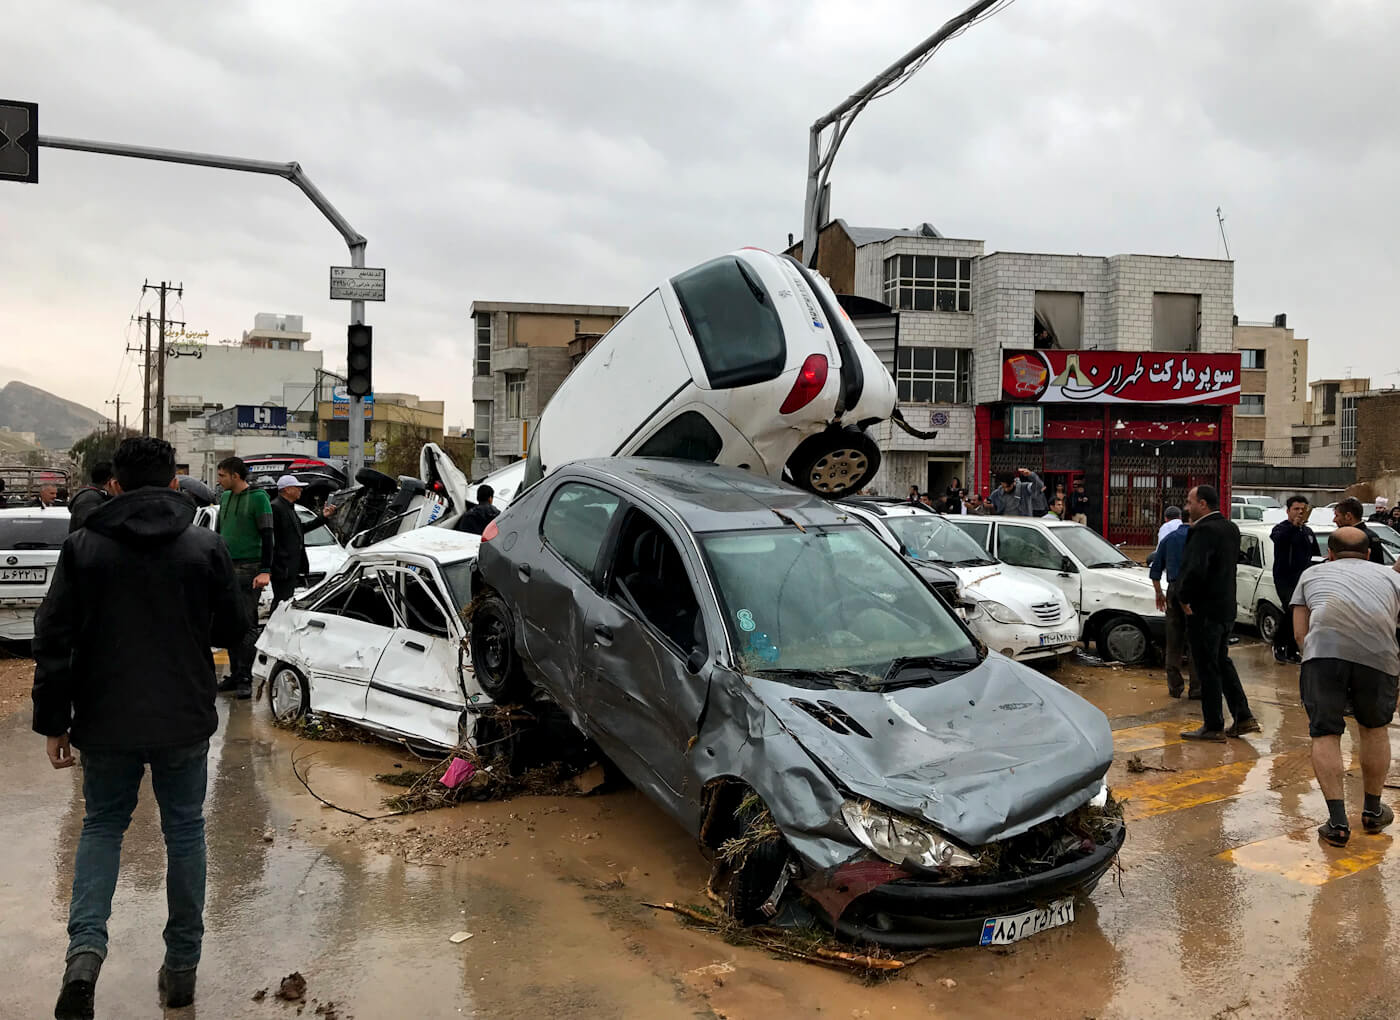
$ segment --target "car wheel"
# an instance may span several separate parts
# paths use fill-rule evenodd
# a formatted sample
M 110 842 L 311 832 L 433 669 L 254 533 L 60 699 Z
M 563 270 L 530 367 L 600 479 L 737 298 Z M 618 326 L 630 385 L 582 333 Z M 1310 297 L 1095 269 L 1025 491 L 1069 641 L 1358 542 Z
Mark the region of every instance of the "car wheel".
M 294 723 L 305 717 L 309 710 L 309 688 L 304 677 L 293 667 L 280 663 L 272 672 L 268 689 L 269 707 L 274 721 L 285 725 Z
M 874 478 L 881 464 L 881 454 L 875 442 L 862 430 L 848 428 L 828 430 L 802 442 L 788 461 L 787 468 L 794 482 L 800 487 L 827 498 L 838 499 L 858 492 Z
M 1101 652 L 1104 658 L 1121 662 L 1128 665 L 1137 665 L 1146 661 L 1150 653 L 1151 643 L 1147 630 L 1139 621 L 1130 617 L 1119 617 L 1105 624 L 1100 633 L 1099 644 Z
M 1282 622 L 1282 613 L 1266 603 L 1260 603 L 1256 617 L 1257 627 L 1262 639 L 1270 644 L 1274 643 L 1277 634 Z
M 529 688 L 514 642 L 515 630 L 510 610 L 498 594 L 485 595 L 472 615 L 470 647 L 476 678 L 483 691 L 494 701 L 500 703 L 520 702 L 527 699 Z
M 728 912 L 741 926 L 768 923 L 772 919 L 763 913 L 762 906 L 769 898 L 790 858 L 790 851 L 786 842 L 780 835 L 776 835 L 758 842 L 734 862 L 727 903 Z M 760 816 L 772 824 L 765 809 L 756 813 L 745 828 L 746 836 L 752 833 L 754 824 Z

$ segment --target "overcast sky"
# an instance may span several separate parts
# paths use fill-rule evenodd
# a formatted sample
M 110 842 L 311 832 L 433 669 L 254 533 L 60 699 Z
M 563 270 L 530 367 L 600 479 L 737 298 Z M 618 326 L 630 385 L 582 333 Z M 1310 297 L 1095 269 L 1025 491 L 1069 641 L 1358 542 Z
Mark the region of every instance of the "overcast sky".
M 388 268 L 388 303 L 368 306 L 376 337 L 376 386 L 447 400 L 449 425 L 471 421 L 468 306 L 474 299 L 631 304 L 665 276 L 742 244 L 779 248 L 800 226 L 808 124 L 965 5 L 965 0 L 635 3 L 251 2 L 0 0 L 19 36 L 0 63 L 0 96 L 39 102 L 41 132 L 299 162 L 368 241 L 368 264 Z M 987 250 L 1223 256 L 1214 210 L 1224 207 L 1242 320 L 1287 312 L 1299 335 L 1311 337 L 1310 377 L 1356 374 L 1398 383 L 1393 302 L 1397 280 L 1400 4 L 1382 0 L 1021 0 L 947 45 L 908 85 L 865 110 L 847 138 L 832 176 L 832 213 L 858 225 L 936 224 L 947 236 L 986 239 Z M 214 339 L 237 338 L 258 311 L 302 313 L 329 367 L 342 363 L 347 304 L 327 300 L 327 266 L 347 262 L 341 239 L 292 185 L 270 178 L 43 149 L 39 185 L 0 184 L 0 382 L 19 378 L 101 410 L 113 395 L 139 399 L 139 375 L 123 351 L 145 279 L 183 281 L 183 320 Z

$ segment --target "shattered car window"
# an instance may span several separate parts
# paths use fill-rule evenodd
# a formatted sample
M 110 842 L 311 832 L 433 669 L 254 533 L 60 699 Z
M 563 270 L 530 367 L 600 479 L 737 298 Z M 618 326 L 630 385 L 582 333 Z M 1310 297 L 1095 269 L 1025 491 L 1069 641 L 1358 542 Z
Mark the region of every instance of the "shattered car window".
M 969 535 L 938 517 L 922 516 L 888 517 L 883 522 L 912 558 L 959 564 L 964 563 L 972 564 L 989 562 L 986 552 Z
M 746 671 L 801 670 L 832 673 L 846 671 L 882 678 L 897 659 L 935 657 L 976 661 L 976 653 L 967 636 L 934 595 L 883 542 L 861 527 L 849 526 L 800 531 L 794 528 L 708 534 L 700 538 L 725 610 L 726 622 Z

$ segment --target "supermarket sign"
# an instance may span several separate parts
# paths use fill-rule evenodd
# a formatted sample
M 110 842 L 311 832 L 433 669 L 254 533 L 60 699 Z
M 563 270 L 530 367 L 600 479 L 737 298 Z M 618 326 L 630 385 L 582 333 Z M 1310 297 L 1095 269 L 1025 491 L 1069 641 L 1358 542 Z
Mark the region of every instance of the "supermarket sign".
M 1002 383 L 1003 400 L 1025 403 L 1161 403 L 1234 405 L 1240 403 L 1240 354 L 1228 353 L 1028 350 L 1003 350 Z

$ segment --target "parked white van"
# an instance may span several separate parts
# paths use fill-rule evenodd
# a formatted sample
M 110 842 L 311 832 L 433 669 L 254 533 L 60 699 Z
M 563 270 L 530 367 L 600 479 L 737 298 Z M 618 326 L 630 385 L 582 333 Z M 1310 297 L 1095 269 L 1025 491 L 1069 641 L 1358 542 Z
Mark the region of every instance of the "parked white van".
M 1128 557 L 1090 528 L 1076 523 L 1013 516 L 1001 517 L 962 516 L 948 518 L 1001 561 L 1016 566 L 1060 588 L 1078 613 L 1081 640 L 1095 645 L 1102 657 L 1136 665 L 1148 660 L 1154 644 L 1160 645 L 1165 635 L 1165 616 L 1156 608 L 1155 593 L 1147 568 Z
M 857 332 L 825 281 L 793 259 L 749 247 L 704 263 L 664 281 L 617 322 L 558 389 L 542 413 L 529 446 L 524 486 L 528 487 L 554 469 L 574 460 L 602 456 L 670 457 L 740 467 L 835 499 L 854 493 L 875 477 L 881 453 L 865 429 L 895 414 L 896 390 L 888 371 Z

